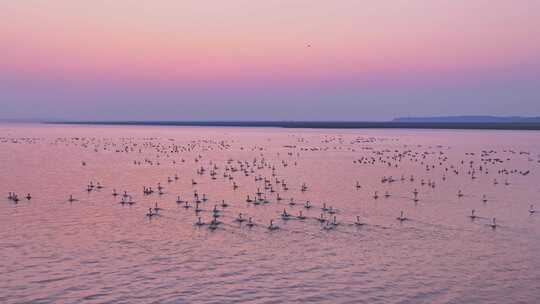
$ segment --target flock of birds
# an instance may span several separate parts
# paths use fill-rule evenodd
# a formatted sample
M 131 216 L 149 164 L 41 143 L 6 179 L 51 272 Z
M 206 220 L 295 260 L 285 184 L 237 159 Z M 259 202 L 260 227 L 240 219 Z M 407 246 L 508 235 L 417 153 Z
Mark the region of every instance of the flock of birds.
M 324 230 L 334 230 L 340 225 L 366 226 L 359 215 L 355 215 L 356 221 L 348 223 L 338 220 L 338 215 L 346 212 L 325 203 L 316 204 L 308 200 L 296 200 L 295 196 L 312 190 L 306 182 L 300 183 L 296 180 L 289 181 L 282 169 L 291 167 L 301 171 L 302 154 L 330 151 L 347 151 L 359 156 L 353 158 L 351 170 L 355 170 L 355 166 L 378 166 L 403 173 L 396 176 L 380 176 L 380 183 L 409 182 L 419 187 L 435 188 L 452 176 L 460 176 L 472 180 L 489 176 L 494 184 L 510 185 L 508 178 L 514 175 L 529 176 L 530 170 L 507 169 L 501 166 L 511 159 L 507 155 L 520 155 L 530 162 L 540 162 L 540 155 L 536 160 L 530 152 L 507 150 L 484 150 L 479 153 L 467 152 L 464 159 L 452 163 L 446 152 L 450 147 L 438 146 L 434 147 L 408 146 L 404 145 L 400 148 L 377 148 L 374 144 L 388 139 L 357 137 L 347 142 L 342 136 L 324 136 L 318 146 L 311 145 L 305 137 L 292 136 L 293 144 L 284 146 L 277 152 L 269 152 L 268 147 L 257 145 L 247 147 L 228 140 L 194 140 L 180 145 L 172 139 L 164 141 L 157 138 L 124 138 L 118 139 L 96 138 L 58 138 L 49 144 L 54 146 L 77 147 L 96 153 L 109 152 L 138 156 L 130 164 L 134 166 L 162 166 L 166 168 L 187 162 L 186 158 L 192 157 L 195 170 L 192 174 L 183 172 L 182 176 L 190 176 L 193 195 L 188 197 L 176 196 L 175 203 L 180 207 L 194 212 L 194 226 L 216 230 L 225 222 L 224 213 L 235 203 L 220 199 L 208 209 L 209 195 L 198 191 L 198 180 L 204 179 L 208 182 L 222 181 L 229 184 L 232 191 L 244 191 L 246 203 L 254 206 L 269 205 L 279 205 L 280 214 L 264 225 L 258 224 L 253 217 L 240 212 L 230 220 L 248 227 L 262 226 L 271 231 L 280 230 L 278 220 L 318 221 Z M 167 193 L 164 184 L 170 184 L 180 180 L 180 174 L 176 173 L 165 178 L 154 187 L 143 185 L 141 193 L 144 197 L 161 196 Z M 119 191 L 113 188 L 111 194 L 121 205 L 134 205 L 136 195 L 125 190 Z M 212 159 L 212 155 L 226 154 L 233 150 L 251 153 L 249 157 L 220 161 Z M 145 216 L 150 219 L 159 217 L 165 210 L 156 202 L 145 210 Z M 42 139 L 24 138 L 14 139 L 0 138 L 0 143 L 14 143 L 39 144 Z M 83 190 L 89 194 L 106 188 L 101 182 L 90 181 Z M 437 181 L 430 173 L 424 177 L 417 174 L 405 174 L 411 164 L 427 173 L 438 172 Z M 391 197 L 392 193 L 374 191 L 371 199 L 376 200 Z M 16 192 L 9 192 L 7 198 L 15 204 L 22 200 Z M 400 211 L 395 221 L 404 222 L 410 220 L 404 211 Z M 361 181 L 351 181 L 351 191 L 363 189 Z M 415 204 L 420 200 L 418 188 L 412 188 L 412 200 Z M 491 217 L 488 226 L 498 228 L 496 217 Z M 306 215 L 308 210 L 321 210 L 316 217 Z M 472 221 L 480 218 L 473 209 L 469 216 Z M 69 194 L 67 202 L 79 201 L 74 194 Z M 531 203 L 528 212 L 532 214 L 538 212 Z M 255 187 L 246 183 L 247 178 L 255 181 Z M 488 196 L 484 193 L 480 199 L 487 204 Z M 86 169 L 89 161 L 81 160 L 81 165 Z M 456 194 L 459 199 L 465 195 L 460 189 Z M 28 192 L 23 199 L 32 200 L 32 195 Z M 276 153 L 277 158 L 268 158 L 269 153 Z

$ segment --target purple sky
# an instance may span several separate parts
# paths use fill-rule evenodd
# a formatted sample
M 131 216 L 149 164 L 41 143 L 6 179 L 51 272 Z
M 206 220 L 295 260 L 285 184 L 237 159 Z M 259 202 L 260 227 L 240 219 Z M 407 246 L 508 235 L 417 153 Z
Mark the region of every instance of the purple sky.
M 29 0 L 2 3 L 0 14 L 0 118 L 76 119 L 91 120 L 381 120 L 401 116 L 434 115 L 515 115 L 540 116 L 540 0 L 399 0 L 331 1 L 303 0 L 155 1 L 117 0 L 113 1 Z

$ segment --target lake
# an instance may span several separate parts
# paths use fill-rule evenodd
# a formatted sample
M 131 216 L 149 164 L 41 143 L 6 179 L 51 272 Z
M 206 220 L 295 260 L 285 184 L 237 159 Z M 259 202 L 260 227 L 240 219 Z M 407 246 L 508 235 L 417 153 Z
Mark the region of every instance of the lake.
M 0 135 L 0 303 L 510 303 L 536 303 L 540 297 L 540 174 L 540 131 L 369 129 L 303 129 L 218 127 L 1 124 Z

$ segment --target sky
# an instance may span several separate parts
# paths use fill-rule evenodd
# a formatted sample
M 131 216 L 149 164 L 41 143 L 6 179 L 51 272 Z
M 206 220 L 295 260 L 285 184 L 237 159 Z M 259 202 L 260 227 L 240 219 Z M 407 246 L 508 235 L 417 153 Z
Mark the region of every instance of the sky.
M 127 120 L 385 120 L 400 116 L 463 115 L 513 115 L 540 116 L 540 0 L 218 0 L 91 0 L 1 0 L 0 5 L 0 119 Z

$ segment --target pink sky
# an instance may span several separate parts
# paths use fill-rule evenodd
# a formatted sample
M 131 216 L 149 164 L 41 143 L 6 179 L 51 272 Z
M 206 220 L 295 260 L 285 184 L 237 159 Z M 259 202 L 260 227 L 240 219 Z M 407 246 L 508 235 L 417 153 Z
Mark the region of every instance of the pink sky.
M 509 72 L 528 75 L 540 72 L 540 0 L 415 0 L 263 1 L 243 0 L 209 1 L 164 0 L 160 1 L 118 0 L 81 1 L 75 0 L 27 0 L 23 1 L 5 1 L 0 8 L 0 77 L 11 81 L 70 82 L 83 87 L 101 81 L 116 81 L 124 85 L 149 86 L 180 83 L 192 87 L 236 87 L 274 83 L 276 88 L 327 84 L 333 86 L 345 85 L 349 86 L 374 84 L 384 86 L 415 79 L 453 83 L 462 78 L 473 77 L 480 80 Z

